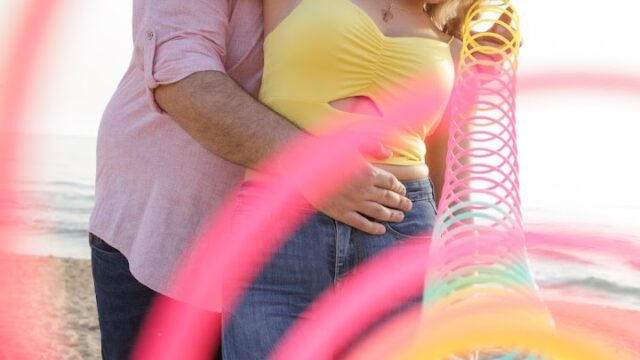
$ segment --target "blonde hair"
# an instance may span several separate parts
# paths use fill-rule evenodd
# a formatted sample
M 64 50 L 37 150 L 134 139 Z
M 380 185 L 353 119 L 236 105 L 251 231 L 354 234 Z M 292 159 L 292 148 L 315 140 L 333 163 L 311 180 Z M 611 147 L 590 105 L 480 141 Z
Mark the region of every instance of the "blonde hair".
M 435 24 L 440 30 L 450 35 L 461 38 L 462 29 L 467 11 L 473 4 L 477 0 L 445 0 L 444 2 L 432 5 L 428 7 L 427 11 Z

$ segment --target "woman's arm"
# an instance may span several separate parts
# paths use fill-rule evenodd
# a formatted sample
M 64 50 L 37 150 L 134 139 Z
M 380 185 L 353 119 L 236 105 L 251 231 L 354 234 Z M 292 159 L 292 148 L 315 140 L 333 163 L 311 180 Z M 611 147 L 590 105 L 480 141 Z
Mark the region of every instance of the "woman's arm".
M 448 145 L 451 115 L 450 107 L 448 107 L 436 129 L 427 137 L 426 142 L 427 147 L 426 162 L 429 169 L 429 175 L 433 182 L 436 198 L 436 202 L 438 205 L 443 192 L 443 188 L 445 180 L 446 166 L 446 158 L 448 150 Z M 458 38 L 454 38 L 450 46 L 454 67 L 457 71 L 460 59 L 460 54 L 462 46 L 462 42 Z
M 447 158 L 450 129 L 453 114 L 451 109 L 454 99 L 451 99 L 450 103 L 445 111 L 441 120 L 437 127 L 426 139 L 427 151 L 426 158 L 426 162 L 429 168 L 429 174 L 434 184 L 436 195 L 436 203 L 439 204 L 443 194 L 443 190 L 447 168 L 446 160 Z M 459 39 L 455 38 L 451 43 L 451 51 L 457 78 L 457 70 L 459 66 L 461 51 L 463 43 Z M 462 148 L 467 148 L 471 145 L 465 139 L 464 143 L 460 144 Z M 465 165 L 469 163 L 468 159 L 461 159 L 461 163 Z M 460 200 L 468 200 L 467 195 Z M 452 91 L 452 97 L 456 92 Z
M 426 162 L 429 169 L 429 175 L 434 184 L 434 187 L 436 204 L 439 204 L 442 194 L 445 179 L 446 167 L 446 158 L 448 149 L 449 127 L 449 117 L 445 115 L 436 129 L 426 140 L 427 147 Z
M 426 138 L 427 152 L 425 160 L 429 169 L 429 175 L 433 182 L 436 198 L 436 204 L 439 204 L 442 199 L 447 170 L 447 157 L 449 149 L 449 142 L 451 121 L 454 121 L 452 113 L 448 108 L 438 127 Z M 460 149 L 469 149 L 471 145 L 471 141 L 464 139 L 458 145 Z M 466 166 L 470 164 L 470 159 L 467 157 L 457 158 L 461 166 Z M 464 171 L 456 175 L 459 180 L 470 175 Z M 467 195 L 462 195 L 458 200 L 462 202 L 469 201 L 470 197 Z M 470 131 L 469 124 L 465 124 L 465 130 Z M 456 202 L 450 202 L 449 207 L 455 206 Z

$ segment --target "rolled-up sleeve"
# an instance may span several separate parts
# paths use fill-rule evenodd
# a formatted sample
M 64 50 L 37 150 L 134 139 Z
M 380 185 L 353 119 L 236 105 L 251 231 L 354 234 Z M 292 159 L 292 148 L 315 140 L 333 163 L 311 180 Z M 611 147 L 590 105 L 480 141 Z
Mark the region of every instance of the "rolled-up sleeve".
M 138 30 L 134 40 L 137 48 L 142 49 L 142 61 L 145 83 L 149 91 L 160 85 L 174 83 L 196 72 L 211 70 L 224 72 L 226 42 L 229 24 L 229 6 L 227 0 L 136 0 L 137 4 L 135 11 L 140 12 L 133 17 L 140 20 Z

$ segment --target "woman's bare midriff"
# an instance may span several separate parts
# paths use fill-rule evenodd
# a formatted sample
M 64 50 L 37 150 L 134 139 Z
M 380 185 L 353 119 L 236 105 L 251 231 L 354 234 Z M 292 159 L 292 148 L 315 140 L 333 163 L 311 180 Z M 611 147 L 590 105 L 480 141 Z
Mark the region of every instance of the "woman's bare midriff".
M 340 111 L 372 116 L 380 116 L 380 111 L 374 101 L 365 96 L 355 96 L 351 97 L 332 101 L 330 105 Z M 397 165 L 375 164 L 373 165 L 391 173 L 399 180 L 414 180 L 427 178 L 429 175 L 429 170 L 427 164 L 409 165 Z M 245 180 L 251 180 L 268 179 L 267 175 L 261 174 L 252 170 L 247 170 L 245 176 Z
M 412 165 L 404 166 L 406 165 L 397 165 L 375 164 L 373 165 L 377 167 L 393 174 L 397 179 L 402 181 L 422 179 L 429 177 L 429 170 L 426 164 Z M 253 170 L 247 170 L 245 174 L 245 180 L 268 180 L 270 176 Z

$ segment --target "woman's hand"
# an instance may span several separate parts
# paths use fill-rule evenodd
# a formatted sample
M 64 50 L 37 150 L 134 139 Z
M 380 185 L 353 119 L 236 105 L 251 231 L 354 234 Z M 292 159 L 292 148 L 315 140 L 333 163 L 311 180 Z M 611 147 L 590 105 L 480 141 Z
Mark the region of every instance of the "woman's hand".
M 480 74 L 481 78 L 475 79 L 483 84 L 490 82 L 494 77 L 501 76 L 503 67 L 505 62 L 511 63 L 514 59 L 512 58 L 513 54 L 518 48 L 522 46 L 522 42 L 519 36 L 517 25 L 513 19 L 514 11 L 512 7 L 507 7 L 490 28 L 484 31 L 471 31 L 470 36 L 466 39 L 462 33 L 466 55 L 464 64 L 467 70 L 471 70 L 476 74 Z M 471 82 L 471 77 L 466 80 Z
M 516 37 L 518 29 L 515 26 L 513 17 L 514 13 L 514 10 L 510 5 L 494 23 L 488 30 L 480 32 L 471 31 L 471 37 L 475 41 L 482 45 L 489 46 L 502 46 L 508 43 L 512 43 Z M 519 47 L 523 47 L 521 38 L 519 42 Z M 478 34 L 495 34 L 494 36 L 488 35 L 483 36 Z M 494 37 L 498 34 L 501 38 Z
M 412 201 L 405 197 L 406 191 L 404 186 L 393 174 L 367 163 L 363 172 L 343 187 L 339 193 L 327 201 L 314 201 L 305 196 L 314 208 L 334 219 L 370 234 L 377 235 L 386 233 L 386 227 L 379 222 L 400 222 L 404 220 L 404 212 L 412 210 Z
M 471 38 L 479 43 L 494 46 L 499 46 L 504 44 L 504 41 L 492 36 L 477 36 L 482 33 L 486 34 L 490 33 L 499 35 L 505 39 L 507 44 L 514 41 L 516 31 L 513 19 L 514 9 L 510 6 L 505 9 L 505 10 L 489 29 L 485 31 L 471 31 Z M 465 19 L 457 19 L 447 26 L 447 32 L 457 39 L 462 42 L 464 39 L 464 24 L 461 22 Z M 520 38 L 520 47 L 522 47 L 523 42 Z

